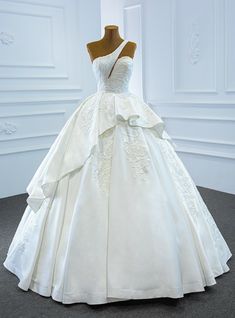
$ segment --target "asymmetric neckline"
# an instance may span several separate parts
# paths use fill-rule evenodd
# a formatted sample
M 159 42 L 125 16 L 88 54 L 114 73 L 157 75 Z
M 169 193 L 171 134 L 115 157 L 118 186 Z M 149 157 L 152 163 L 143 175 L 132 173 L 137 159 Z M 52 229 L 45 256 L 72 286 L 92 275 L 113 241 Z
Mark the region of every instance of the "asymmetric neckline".
M 115 53 L 119 48 L 123 46 L 124 43 L 125 45 L 128 41 L 127 40 L 123 40 L 121 43 L 115 50 L 108 54 L 101 56 L 99 56 L 93 59 L 92 64 L 93 64 L 95 60 L 102 58 L 107 57 Z

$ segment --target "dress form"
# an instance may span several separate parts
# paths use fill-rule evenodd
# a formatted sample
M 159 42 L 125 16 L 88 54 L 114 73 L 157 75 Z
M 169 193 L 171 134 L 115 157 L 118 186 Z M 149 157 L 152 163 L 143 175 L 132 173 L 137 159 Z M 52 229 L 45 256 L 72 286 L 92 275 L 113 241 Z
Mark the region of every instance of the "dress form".
M 95 58 L 102 56 L 104 56 L 113 52 L 124 40 L 120 35 L 118 26 L 114 25 L 108 25 L 106 26 L 105 27 L 105 31 L 104 35 L 102 39 L 97 41 L 88 43 L 87 45 L 87 49 L 89 53 L 92 62 Z M 119 57 L 126 56 L 132 57 L 133 59 L 136 48 L 136 43 L 134 42 L 128 41 L 128 42 L 123 49 L 119 56 Z

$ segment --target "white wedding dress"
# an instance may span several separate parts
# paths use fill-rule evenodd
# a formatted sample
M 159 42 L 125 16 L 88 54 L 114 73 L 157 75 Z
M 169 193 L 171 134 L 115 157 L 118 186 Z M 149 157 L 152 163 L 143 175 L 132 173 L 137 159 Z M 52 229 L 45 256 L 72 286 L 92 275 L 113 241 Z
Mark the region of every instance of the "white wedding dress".
M 31 180 L 27 188 L 27 206 L 10 245 L 4 264 L 5 267 L 19 278 L 19 287 L 25 291 L 29 289 L 44 296 L 50 296 L 55 300 L 66 304 L 80 302 L 91 304 L 100 304 L 131 299 L 142 299 L 162 297 L 180 298 L 186 293 L 204 291 L 205 286 L 216 284 L 216 277 L 230 270 L 226 263 L 232 254 L 192 180 L 168 139 L 164 138 L 164 123 L 150 107 L 127 89 L 134 61 L 128 56 L 118 57 L 127 42 L 126 39 L 110 54 L 96 58 L 93 62 L 93 68 L 98 86 L 97 92 L 83 100 L 79 106 L 67 121 Z

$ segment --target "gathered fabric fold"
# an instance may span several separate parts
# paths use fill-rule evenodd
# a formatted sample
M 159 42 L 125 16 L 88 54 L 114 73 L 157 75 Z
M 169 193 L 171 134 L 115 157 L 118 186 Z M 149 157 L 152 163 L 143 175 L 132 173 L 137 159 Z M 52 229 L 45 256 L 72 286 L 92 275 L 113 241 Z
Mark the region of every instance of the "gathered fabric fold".
M 77 169 L 81 169 L 97 145 L 99 137 L 106 131 L 116 126 L 119 121 L 125 121 L 131 126 L 139 126 L 144 128 L 153 129 L 157 137 L 163 138 L 164 124 L 161 118 L 155 114 L 149 106 L 131 93 L 118 94 L 111 92 L 97 92 L 84 100 L 75 111 L 68 120 L 53 143 L 31 180 L 26 189 L 28 194 L 27 202 L 34 212 L 37 212 L 46 198 L 52 198 L 55 192 L 58 181 L 65 176 Z

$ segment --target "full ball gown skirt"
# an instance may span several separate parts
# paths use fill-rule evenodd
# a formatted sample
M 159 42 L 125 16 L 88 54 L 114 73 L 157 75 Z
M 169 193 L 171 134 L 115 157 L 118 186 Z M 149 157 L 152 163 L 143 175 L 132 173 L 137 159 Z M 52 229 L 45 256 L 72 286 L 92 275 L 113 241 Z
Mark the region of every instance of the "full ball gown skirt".
M 131 299 L 143 299 L 161 297 L 181 298 L 185 293 L 205 291 L 204 287 L 216 284 L 216 277 L 230 270 L 226 263 L 232 254 L 192 180 L 168 139 L 164 138 L 164 124 L 160 117 L 143 101 L 128 90 L 128 84 L 132 72 L 133 60 L 127 56 L 117 58 L 127 41 L 125 39 L 118 48 L 108 55 L 97 58 L 93 61 L 93 68 L 97 83 L 97 92 L 85 98 L 65 124 L 31 180 L 27 188 L 27 206 L 10 245 L 4 264 L 5 267 L 19 278 L 19 287 L 26 291 L 30 289 L 44 296 L 50 296 L 55 300 L 66 304 L 80 302 L 91 304 L 100 304 Z

